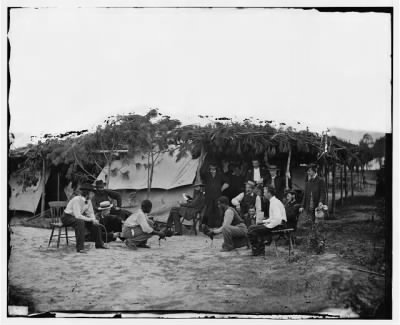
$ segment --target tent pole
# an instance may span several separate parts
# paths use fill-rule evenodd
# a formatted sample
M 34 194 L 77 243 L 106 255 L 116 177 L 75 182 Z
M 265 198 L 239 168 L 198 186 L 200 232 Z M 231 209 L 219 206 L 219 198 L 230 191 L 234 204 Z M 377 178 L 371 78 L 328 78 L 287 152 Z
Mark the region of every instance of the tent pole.
M 346 201 L 348 197 L 348 192 L 347 175 L 347 162 L 345 162 L 344 167 L 344 194 L 345 196 L 344 197 Z
M 45 180 L 46 172 L 46 165 L 45 160 L 43 157 L 42 166 L 42 189 L 41 206 L 41 216 L 44 217 L 45 211 L 45 195 L 46 195 L 45 191 L 46 179 Z

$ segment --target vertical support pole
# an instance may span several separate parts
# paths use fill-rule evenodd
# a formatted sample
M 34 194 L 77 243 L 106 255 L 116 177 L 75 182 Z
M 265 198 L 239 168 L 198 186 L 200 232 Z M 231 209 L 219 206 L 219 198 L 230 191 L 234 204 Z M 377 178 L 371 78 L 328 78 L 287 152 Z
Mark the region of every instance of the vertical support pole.
M 289 188 L 289 181 L 290 169 L 291 153 L 291 149 L 289 149 L 288 157 L 287 162 L 285 180 L 286 184 L 285 185 L 287 191 Z
M 43 156 L 42 165 L 42 188 L 41 205 L 41 217 L 44 217 L 45 211 L 45 200 L 46 192 L 45 194 L 46 176 L 46 164 L 45 159 Z

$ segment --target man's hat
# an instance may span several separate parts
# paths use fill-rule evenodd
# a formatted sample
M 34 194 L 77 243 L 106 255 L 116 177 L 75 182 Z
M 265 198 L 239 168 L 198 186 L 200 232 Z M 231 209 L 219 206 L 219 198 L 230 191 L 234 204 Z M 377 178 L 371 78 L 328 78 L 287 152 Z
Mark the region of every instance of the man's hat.
M 95 190 L 94 186 L 93 185 L 88 183 L 85 183 L 79 186 L 79 190 L 85 190 L 94 192 Z
M 271 170 L 277 170 L 278 169 L 276 165 L 269 165 L 268 168 L 269 170 L 273 169 Z
M 286 190 L 285 193 L 286 196 L 288 194 L 297 195 L 296 191 L 294 190 Z
M 306 170 L 308 171 L 310 169 L 314 170 L 316 173 L 318 166 L 315 164 L 309 164 L 308 166 L 307 164 Z
M 103 187 L 107 184 L 104 182 L 103 181 L 103 180 L 96 180 L 95 184 L 96 188 L 99 187 Z
M 247 181 L 243 184 L 248 185 L 249 185 L 253 187 L 255 187 L 256 184 L 254 184 L 256 183 L 250 180 Z
M 98 210 L 103 210 L 110 209 L 114 206 L 109 202 L 111 201 L 104 201 L 100 202 L 100 206 L 99 204 Z

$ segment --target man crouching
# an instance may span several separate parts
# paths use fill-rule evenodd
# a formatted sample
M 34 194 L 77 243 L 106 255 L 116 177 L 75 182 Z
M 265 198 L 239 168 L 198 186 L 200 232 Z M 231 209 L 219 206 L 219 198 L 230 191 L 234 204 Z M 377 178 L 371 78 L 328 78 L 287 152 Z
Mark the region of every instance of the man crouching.
M 221 252 L 230 251 L 236 248 L 242 247 L 247 245 L 247 228 L 243 220 L 235 209 L 229 206 L 229 200 L 226 196 L 222 196 L 217 200 L 217 204 L 218 208 L 222 210 L 224 217 L 223 223 L 221 227 L 216 229 L 212 230 L 205 234 L 211 237 L 222 232 L 224 239 Z
M 257 220 L 257 224 L 249 227 L 248 233 L 248 237 L 252 248 L 252 252 L 254 256 L 263 255 L 265 254 L 265 243 L 269 244 L 272 240 L 272 235 L 271 231 L 276 227 L 282 224 L 282 221 L 287 221 L 285 208 L 281 201 L 275 197 L 275 189 L 271 187 L 265 187 L 264 190 L 264 197 L 269 200 L 269 218 L 262 220 Z
M 154 235 L 157 235 L 161 238 L 165 238 L 165 233 L 156 231 L 152 228 L 154 227 L 153 221 L 149 219 L 148 215 L 151 211 L 152 207 L 152 202 L 149 200 L 144 200 L 141 204 L 141 209 L 127 218 L 123 224 L 122 231 L 122 237 L 126 238 L 125 242 L 126 246 L 132 249 L 136 249 L 137 247 L 150 248 L 147 244 L 147 240 Z

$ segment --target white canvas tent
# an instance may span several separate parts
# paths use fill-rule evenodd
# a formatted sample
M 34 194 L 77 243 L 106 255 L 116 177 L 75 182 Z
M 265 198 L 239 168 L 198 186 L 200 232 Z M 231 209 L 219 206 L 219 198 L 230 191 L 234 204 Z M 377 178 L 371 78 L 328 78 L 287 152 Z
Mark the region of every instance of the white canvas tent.
M 24 191 L 21 181 L 22 181 L 21 176 L 19 176 L 14 173 L 10 175 L 9 180 L 9 184 L 12 190 L 12 194 L 9 203 L 9 210 L 27 211 L 28 212 L 35 213 L 43 191 L 43 179 L 39 171 L 36 176 L 37 176 L 39 180 L 35 186 L 27 187 Z M 46 183 L 49 176 L 49 173 L 47 173 L 46 178 Z
M 154 167 L 154 171 L 150 199 L 153 204 L 152 214 L 158 219 L 163 220 L 167 217 L 169 210 L 183 200 L 182 193 L 192 194 L 192 190 L 191 186 L 195 180 L 197 169 L 199 165 L 199 159 L 192 159 L 189 155 L 176 162 L 176 153 L 172 156 L 167 152 L 160 155 Z M 145 166 L 147 163 L 147 156 L 138 154 L 134 158 L 117 160 L 113 161 L 109 170 L 105 167 L 97 179 L 106 181 L 106 176 L 109 177 L 108 189 L 117 190 L 122 196 L 122 207 L 133 212 L 139 208 L 142 200 L 146 199 L 147 189 L 148 170 Z

